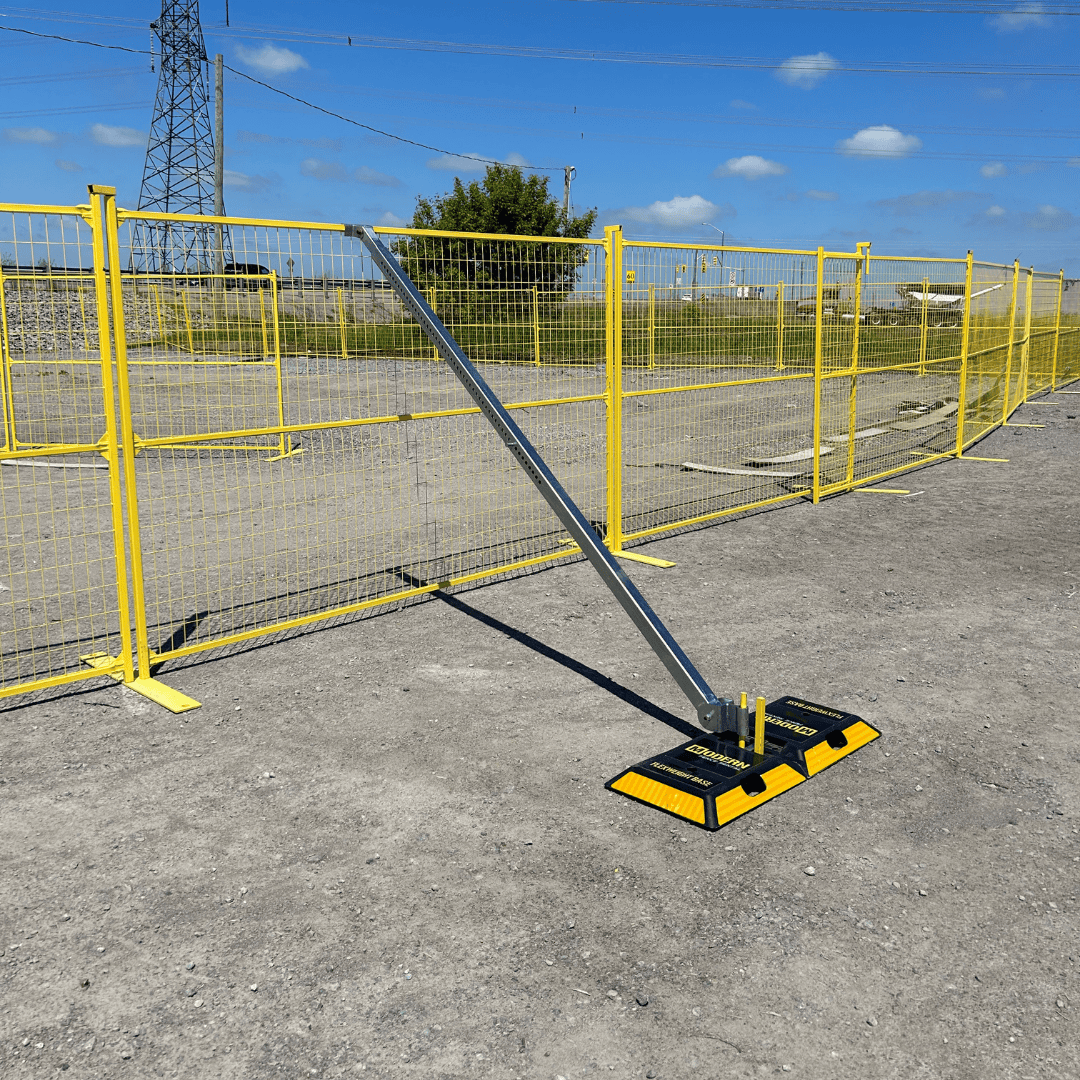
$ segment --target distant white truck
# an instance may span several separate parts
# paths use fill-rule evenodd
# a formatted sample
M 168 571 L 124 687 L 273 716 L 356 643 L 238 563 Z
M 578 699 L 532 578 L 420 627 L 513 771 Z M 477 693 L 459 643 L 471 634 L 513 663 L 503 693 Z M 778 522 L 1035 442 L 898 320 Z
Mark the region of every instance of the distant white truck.
M 928 326 L 944 328 L 958 328 L 962 325 L 965 293 L 965 283 L 933 283 L 909 282 L 897 283 L 895 287 L 900 302 L 892 306 L 872 305 L 860 311 L 860 321 L 875 325 L 917 325 L 921 323 L 924 301 L 926 306 Z M 823 288 L 823 316 L 827 319 L 853 320 L 854 314 L 850 287 L 830 285 Z M 799 302 L 796 313 L 801 317 L 813 318 L 816 310 L 816 302 Z M 1004 288 L 1003 282 L 972 292 L 972 298 Z
M 908 325 L 921 323 L 925 303 L 927 323 L 930 327 L 959 328 L 963 321 L 965 290 L 965 283 L 938 283 L 908 282 L 895 285 L 901 304 L 895 307 L 872 307 L 861 315 L 861 319 L 875 325 Z M 972 299 L 1005 287 L 1003 282 L 972 292 Z

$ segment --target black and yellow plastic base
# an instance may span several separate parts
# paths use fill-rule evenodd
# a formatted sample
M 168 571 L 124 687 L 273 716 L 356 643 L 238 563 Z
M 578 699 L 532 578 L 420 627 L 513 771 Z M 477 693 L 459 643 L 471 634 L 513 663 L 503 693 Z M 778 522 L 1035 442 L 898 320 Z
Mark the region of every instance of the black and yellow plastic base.
M 716 830 L 815 775 L 880 736 L 880 732 L 855 715 L 787 696 L 766 706 L 764 754 L 754 754 L 751 740 L 742 748 L 735 732 L 709 733 L 623 771 L 605 787 L 709 830 Z

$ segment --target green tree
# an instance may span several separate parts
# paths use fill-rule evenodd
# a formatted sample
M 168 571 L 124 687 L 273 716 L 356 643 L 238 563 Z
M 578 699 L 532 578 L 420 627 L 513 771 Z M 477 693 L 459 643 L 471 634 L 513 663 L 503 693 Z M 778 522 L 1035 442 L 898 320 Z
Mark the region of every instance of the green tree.
M 418 229 L 553 238 L 534 242 L 518 240 L 486 240 L 440 237 L 409 237 L 395 242 L 394 250 L 411 279 L 423 290 L 435 289 L 442 303 L 471 306 L 484 293 L 486 305 L 497 301 L 495 293 L 512 294 L 537 289 L 545 306 L 561 300 L 572 289 L 577 271 L 588 259 L 587 246 L 559 243 L 554 238 L 587 238 L 596 220 L 596 210 L 569 219 L 558 202 L 548 191 L 549 178 L 530 174 L 527 178 L 517 166 L 490 165 L 482 181 L 473 180 L 466 185 L 456 176 L 452 192 L 429 198 L 419 196 L 410 227 Z

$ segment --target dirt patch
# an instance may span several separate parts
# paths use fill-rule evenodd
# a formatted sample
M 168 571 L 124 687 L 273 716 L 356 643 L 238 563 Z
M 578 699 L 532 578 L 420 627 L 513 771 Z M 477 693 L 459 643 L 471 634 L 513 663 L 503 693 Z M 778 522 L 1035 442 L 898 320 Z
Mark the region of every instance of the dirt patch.
M 912 497 L 860 494 L 787 508 L 665 540 L 642 550 L 676 560 L 677 568 L 626 567 L 717 691 L 801 695 L 861 714 L 885 735 L 852 758 L 712 835 L 603 790 L 618 769 L 684 739 L 691 710 L 586 564 L 570 565 L 161 672 L 160 677 L 205 704 L 179 718 L 110 683 L 3 711 L 0 974 L 6 1020 L 0 1060 L 10 1076 L 116 1076 L 729 1077 L 1072 1077 L 1078 1074 L 1078 826 L 1076 486 L 1080 425 L 1070 404 L 1025 408 L 1013 419 L 1046 427 L 1001 429 L 972 452 L 1009 463 L 947 461 L 897 481 Z

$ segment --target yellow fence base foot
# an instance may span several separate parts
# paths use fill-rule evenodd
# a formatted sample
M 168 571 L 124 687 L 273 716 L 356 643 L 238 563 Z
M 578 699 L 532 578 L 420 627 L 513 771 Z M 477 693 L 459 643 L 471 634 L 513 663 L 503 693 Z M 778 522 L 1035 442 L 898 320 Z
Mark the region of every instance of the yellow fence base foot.
M 281 454 L 276 454 L 267 459 L 270 462 L 274 462 L 283 460 L 297 456 L 303 453 L 303 447 L 297 447 L 285 453 Z
M 137 678 L 133 681 L 124 685 L 175 714 L 187 712 L 201 707 L 201 703 L 153 678 Z
M 1006 423 L 1001 426 L 1005 427 L 1028 428 L 1044 428 L 1046 425 L 1038 424 Z
M 201 707 L 201 703 L 153 678 L 136 678 L 130 682 L 125 682 L 123 672 L 109 671 L 110 677 L 138 693 L 176 714 L 187 712 Z M 89 666 L 96 668 L 111 668 L 117 663 L 117 659 L 104 652 L 81 655 L 81 660 Z
M 612 555 L 618 558 L 639 562 L 649 565 L 665 568 L 671 568 L 678 565 L 674 562 L 623 550 L 612 551 Z
M 861 488 L 854 488 L 853 491 L 857 493 L 877 493 L 897 495 L 906 495 L 910 494 L 909 489 L 875 488 L 877 487 L 863 487 Z
M 987 457 L 982 457 L 971 455 L 963 454 L 961 455 L 957 455 L 957 460 L 987 462 L 1008 463 L 1010 459 Z

